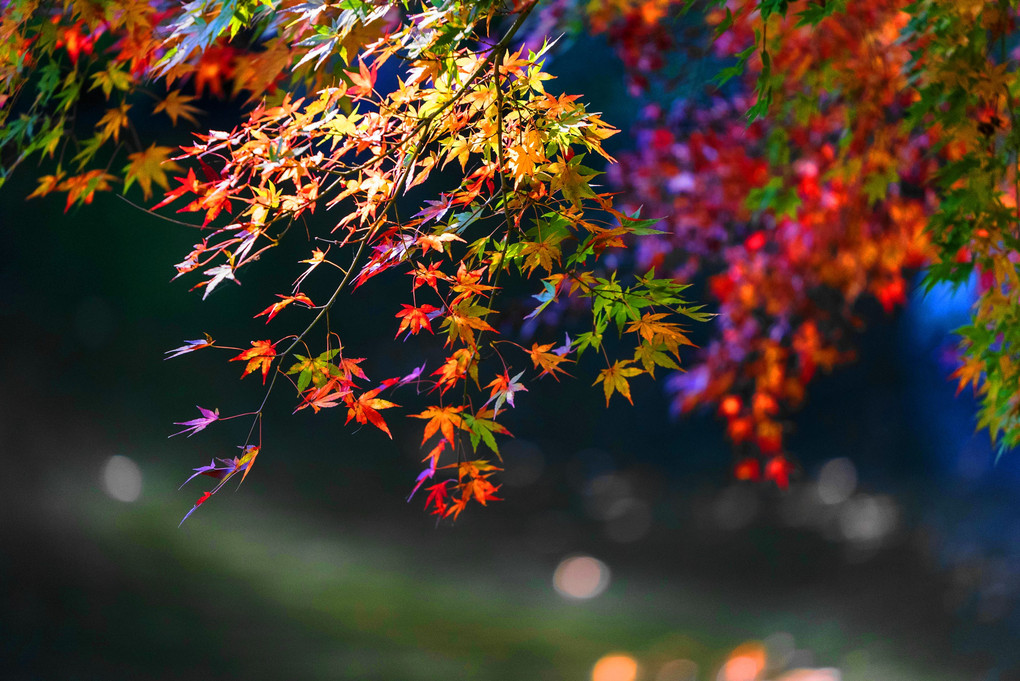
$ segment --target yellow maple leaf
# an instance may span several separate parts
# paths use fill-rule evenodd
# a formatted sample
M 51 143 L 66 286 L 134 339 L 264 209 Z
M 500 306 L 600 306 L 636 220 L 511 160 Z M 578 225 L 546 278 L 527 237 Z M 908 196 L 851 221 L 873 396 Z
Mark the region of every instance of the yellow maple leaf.
M 119 107 L 107 110 L 106 112 L 96 124 L 96 128 L 101 128 L 100 136 L 100 140 L 104 141 L 112 137 L 115 141 L 119 141 L 119 134 L 121 129 L 129 124 L 129 119 L 127 112 L 132 106 L 123 101 Z
M 607 405 L 614 391 L 618 392 L 633 404 L 627 379 L 646 372 L 642 369 L 637 367 L 629 367 L 633 360 L 617 361 L 610 367 L 601 371 L 593 385 L 602 381 Z
M 142 189 L 146 201 L 152 196 L 151 188 L 153 181 L 164 189 L 168 189 L 167 171 L 180 171 L 184 170 L 177 164 L 167 158 L 173 148 L 153 145 L 143 151 L 129 154 L 130 163 L 125 166 L 125 192 L 129 189 L 133 182 L 137 181 Z
M 172 90 L 167 94 L 166 98 L 159 102 L 153 109 L 153 113 L 157 113 L 164 112 L 171 118 L 173 125 L 177 124 L 178 117 L 182 117 L 191 123 L 197 125 L 198 122 L 194 115 L 204 113 L 199 109 L 189 104 L 197 97 L 190 95 L 183 95 L 179 90 Z

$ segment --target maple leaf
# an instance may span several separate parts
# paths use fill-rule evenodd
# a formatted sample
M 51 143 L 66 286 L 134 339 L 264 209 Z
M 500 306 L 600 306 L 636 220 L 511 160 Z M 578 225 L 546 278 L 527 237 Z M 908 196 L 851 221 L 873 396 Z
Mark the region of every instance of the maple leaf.
M 443 514 L 443 517 L 450 517 L 452 514 L 454 521 L 458 518 L 460 513 L 466 508 L 466 504 L 470 499 L 470 492 L 466 491 L 461 497 L 453 500 Z
M 219 418 L 219 413 L 218 409 L 210 410 L 197 406 L 202 416 L 193 420 L 182 422 L 176 422 L 173 424 L 185 426 L 184 429 L 169 436 L 172 437 L 190 431 L 188 437 L 204 429 Z
M 92 202 L 96 191 L 107 191 L 111 189 L 109 182 L 117 179 L 102 170 L 96 169 L 65 179 L 57 186 L 58 190 L 67 192 L 68 196 L 65 208 L 66 213 L 77 200 L 89 205 Z
M 206 288 L 202 297 L 203 301 L 222 281 L 231 280 L 239 284 L 241 283 L 234 277 L 234 268 L 228 263 L 224 263 L 205 271 L 204 275 L 211 275 L 210 279 L 195 285 L 191 290 L 202 287 Z
M 310 384 L 316 387 L 321 387 L 331 380 L 340 378 L 340 369 L 329 361 L 338 353 L 340 349 L 332 349 L 322 353 L 315 358 L 311 358 L 300 355 L 295 355 L 297 362 L 288 369 L 287 374 L 299 374 L 297 384 L 298 390 L 304 392 Z
M 182 117 L 194 125 L 198 125 L 198 121 L 194 114 L 202 114 L 203 112 L 189 103 L 198 98 L 192 95 L 184 95 L 178 90 L 171 90 L 164 99 L 159 102 L 153 109 L 153 113 L 165 112 L 171 119 L 174 126 L 177 124 L 178 117 Z
M 260 450 L 259 446 L 249 445 L 242 448 L 244 455 L 230 459 L 212 459 L 209 465 L 193 469 L 193 474 L 182 484 L 181 488 L 193 479 L 201 475 L 211 477 L 220 481 L 212 490 L 205 492 L 181 521 L 180 525 L 201 505 L 215 494 L 231 479 L 238 473 L 243 471 L 241 482 L 243 482 L 251 468 Z
M 473 270 L 468 270 L 464 262 L 461 262 L 453 284 L 450 289 L 459 294 L 452 304 L 455 305 L 473 295 L 479 295 L 486 296 L 485 292 L 494 290 L 496 287 L 479 283 L 486 270 L 484 267 Z
M 525 258 L 522 268 L 526 275 L 530 276 L 537 267 L 541 267 L 551 274 L 554 270 L 553 261 L 559 262 L 561 257 L 561 250 L 559 244 L 563 239 L 565 235 L 556 234 L 540 242 L 524 242 L 520 255 Z
M 130 120 L 127 113 L 132 106 L 123 101 L 117 108 L 107 110 L 96 124 L 95 128 L 102 128 L 99 134 L 99 138 L 102 142 L 112 137 L 115 142 L 119 141 L 119 134 L 121 129 L 129 124 Z
M 143 190 L 143 197 L 147 200 L 152 196 L 151 188 L 153 181 L 165 190 L 168 186 L 166 172 L 183 170 L 176 162 L 166 160 L 173 150 L 169 147 L 157 146 L 153 143 L 146 150 L 127 155 L 130 163 L 124 167 L 125 175 L 124 191 L 126 192 L 136 179 Z
M 424 304 L 418 308 L 411 305 L 402 304 L 402 310 L 394 316 L 401 319 L 395 338 L 405 329 L 409 330 L 410 335 L 417 335 L 421 329 L 426 329 L 430 333 L 434 333 L 430 325 L 430 316 L 442 309 L 428 304 Z
M 431 406 L 419 414 L 409 415 L 414 418 L 428 419 L 424 431 L 422 446 L 437 432 L 441 432 L 443 436 L 451 445 L 455 447 L 455 429 L 463 427 L 463 419 L 460 413 L 464 411 L 464 406 L 449 406 L 445 407 Z
M 958 381 L 956 395 L 958 395 L 969 383 L 975 392 L 978 392 L 978 386 L 985 373 L 985 367 L 984 362 L 976 358 L 971 357 L 966 359 L 949 377 L 949 379 Z
M 678 370 L 679 366 L 666 352 L 670 353 L 679 361 L 679 345 L 694 345 L 680 330 L 676 323 L 660 321 L 668 315 L 664 313 L 646 313 L 638 320 L 632 321 L 626 331 L 639 334 L 642 340 L 635 352 L 634 359 L 640 361 L 647 372 L 654 378 L 654 368 L 657 365 Z
M 65 173 L 58 169 L 55 175 L 45 175 L 39 178 L 37 188 L 25 198 L 29 199 L 46 196 L 48 194 L 57 189 L 65 177 Z
M 490 397 L 483 406 L 487 406 L 495 400 L 493 415 L 495 417 L 504 403 L 509 404 L 511 408 L 515 407 L 514 400 L 515 393 L 528 390 L 523 384 L 518 382 L 525 372 L 522 371 L 513 377 L 509 377 L 508 371 L 504 370 L 502 374 L 497 375 L 495 379 L 484 387 L 490 388 Z
M 256 318 L 264 315 L 268 315 L 266 325 L 284 308 L 292 303 L 297 302 L 301 303 L 308 307 L 314 307 L 314 303 L 304 293 L 298 293 L 295 295 L 288 296 L 281 294 L 276 294 L 281 300 L 271 305 L 253 317 Z
M 169 355 L 163 359 L 169 359 L 207 347 L 213 347 L 214 341 L 208 333 L 203 339 L 189 340 L 184 341 L 184 345 L 178 347 L 167 351 L 163 354 Z
M 472 461 L 463 461 L 457 464 L 458 474 L 458 480 L 462 481 L 460 485 L 462 494 L 460 499 L 463 503 L 459 509 L 453 514 L 455 518 L 463 508 L 467 501 L 473 498 L 484 506 L 488 500 L 500 500 L 493 494 L 500 488 L 487 481 L 489 477 L 501 469 L 493 465 L 488 460 L 476 460 Z
M 448 484 L 452 481 L 446 480 L 426 488 L 429 493 L 426 499 L 425 506 L 426 510 L 432 504 L 434 508 L 431 514 L 436 515 L 445 516 L 448 506 L 448 499 L 449 495 Z
M 424 483 L 425 481 L 433 478 L 437 469 L 436 464 L 438 457 L 438 453 L 434 456 L 425 457 L 431 459 L 430 465 L 420 473 L 416 479 L 416 483 L 412 490 L 407 498 L 408 503 L 417 491 Z M 439 444 L 434 448 L 433 452 L 441 452 L 446 447 L 447 440 L 440 440 Z
M 317 248 L 313 250 L 312 256 L 308 259 L 300 261 L 301 263 L 310 265 L 293 283 L 293 290 L 297 291 L 300 286 L 303 282 L 311 273 L 314 269 L 324 262 L 326 253 L 320 249 Z
M 557 372 L 569 375 L 559 365 L 564 362 L 573 362 L 563 354 L 555 351 L 549 352 L 553 347 L 554 343 L 539 345 L 536 341 L 530 350 L 526 350 L 530 356 L 536 369 L 541 368 L 542 370 L 539 377 L 549 374 L 558 381 Z
M 473 498 L 481 504 L 485 506 L 489 500 L 502 500 L 494 495 L 501 486 L 495 486 L 485 478 L 475 478 L 464 484 L 463 490 L 464 498 Z
M 321 409 L 336 407 L 341 399 L 345 400 L 350 393 L 350 388 L 334 382 L 329 382 L 320 387 L 314 387 L 308 390 L 302 397 L 302 401 L 295 410 L 294 413 L 308 407 L 312 408 L 314 413 L 318 413 Z
M 365 360 L 365 358 L 342 358 L 338 364 L 338 368 L 341 374 L 345 379 L 350 380 L 354 377 L 358 377 L 364 380 L 369 380 L 364 371 L 360 368 L 359 364 Z
M 552 177 L 550 184 L 550 193 L 560 190 L 563 196 L 576 206 L 580 206 L 582 198 L 595 196 L 594 192 L 589 185 L 588 181 L 599 173 L 580 165 L 581 156 L 577 156 L 568 161 L 561 158 L 556 162 L 547 165 L 547 171 Z
M 432 234 L 426 234 L 421 236 L 417 239 L 416 243 L 421 246 L 423 255 L 427 254 L 430 250 L 434 250 L 442 254 L 444 250 L 443 244 L 454 241 L 465 242 L 465 240 L 456 234 L 448 233 L 438 235 Z
M 268 373 L 277 354 L 275 344 L 268 340 L 261 341 L 251 341 L 253 347 L 240 353 L 240 354 L 229 361 L 248 361 L 241 378 L 261 368 L 263 377 L 263 383 L 265 383 Z
M 653 345 L 646 343 L 641 343 L 635 350 L 634 360 L 641 362 L 644 369 L 654 379 L 654 370 L 656 366 L 661 366 L 672 369 L 680 369 L 679 364 L 664 351 L 668 348 L 663 344 Z
M 474 352 L 466 348 L 461 348 L 454 352 L 439 369 L 431 375 L 440 375 L 436 385 L 440 390 L 441 394 L 445 394 L 447 390 L 469 374 L 477 381 L 477 362 Z
M 633 404 L 627 379 L 645 373 L 643 369 L 636 367 L 629 367 L 633 360 L 617 361 L 610 367 L 601 371 L 593 386 L 602 381 L 606 399 L 606 405 L 608 406 L 610 398 L 614 391 L 618 392 Z
M 485 321 L 484 316 L 493 310 L 480 305 L 473 305 L 463 302 L 452 307 L 442 321 L 442 327 L 447 329 L 448 333 L 447 346 L 456 339 L 460 339 L 465 345 L 475 346 L 475 338 L 474 331 L 496 331 Z
M 353 97 L 363 97 L 371 95 L 376 80 L 377 72 L 375 68 L 368 67 L 363 60 L 359 60 L 359 70 L 357 73 L 350 71 L 344 71 L 345 74 L 353 84 L 347 88 L 347 93 Z
M 173 178 L 180 183 L 180 186 L 166 192 L 164 198 L 152 208 L 155 209 L 165 206 L 188 193 L 199 194 L 202 189 L 202 184 L 198 180 L 193 169 L 189 168 L 186 176 Z M 186 209 L 182 209 L 177 212 L 181 212 Z
M 426 266 L 421 263 L 415 263 L 416 269 L 409 273 L 414 277 L 412 290 L 416 290 L 422 285 L 428 285 L 438 292 L 437 280 L 447 280 L 449 277 L 439 270 L 440 263 L 433 263 Z
M 494 434 L 512 435 L 505 427 L 493 420 L 495 413 L 491 410 L 484 409 L 474 416 L 466 412 L 463 417 L 464 423 L 464 428 L 468 431 L 473 450 L 477 450 L 478 444 L 483 442 L 495 453 L 500 456 Z
M 422 460 L 423 461 L 429 461 L 429 465 L 433 470 L 438 466 L 438 462 L 441 455 L 449 443 L 448 439 L 441 438 L 438 442 Z
M 377 388 L 361 394 L 355 401 L 348 396 L 345 400 L 349 408 L 346 424 L 353 418 L 360 424 L 371 423 L 388 435 L 392 440 L 392 435 L 388 427 L 378 410 L 386 409 L 399 406 L 389 401 L 376 397 L 383 388 Z

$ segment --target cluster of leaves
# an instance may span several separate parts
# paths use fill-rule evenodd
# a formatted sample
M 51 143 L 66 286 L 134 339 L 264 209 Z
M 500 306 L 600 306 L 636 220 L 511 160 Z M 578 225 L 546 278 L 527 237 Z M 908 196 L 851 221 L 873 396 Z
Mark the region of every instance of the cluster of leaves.
M 220 421 L 247 416 L 253 421 L 241 456 L 194 469 L 221 482 L 193 505 L 192 512 L 240 471 L 246 477 L 260 450 L 262 412 L 275 385 L 290 382 L 298 410 L 346 409 L 346 421 L 372 425 L 392 438 L 384 411 L 400 407 L 388 397 L 401 386 L 413 385 L 425 402 L 407 415 L 424 421 L 425 466 L 413 491 L 425 485 L 427 509 L 441 517 L 456 518 L 470 502 L 497 499 L 496 466 L 487 456 L 499 456 L 497 436 L 510 434 L 501 419 L 534 378 L 561 375 L 585 351 L 602 354 L 606 366 L 597 376 L 608 402 L 614 393 L 631 400 L 629 380 L 660 367 L 679 368 L 681 346 L 690 344 L 676 318 L 706 319 L 680 297 L 685 286 L 650 272 L 627 280 L 599 264 L 602 253 L 653 233 L 650 222 L 614 209 L 611 195 L 597 192 L 585 157 L 605 154 L 601 141 L 617 132 L 573 95 L 548 93 L 542 52 L 516 48 L 515 38 L 536 1 L 417 2 L 244 0 L 196 1 L 181 5 L 154 3 L 81 3 L 43 7 L 11 18 L 9 43 L 33 43 L 24 53 L 47 64 L 15 64 L 10 97 L 38 94 L 19 117 L 36 127 L 5 139 L 22 157 L 58 150 L 27 143 L 41 124 L 62 131 L 75 105 L 52 107 L 52 98 L 89 79 L 115 100 L 73 160 L 77 175 L 66 176 L 62 150 L 56 173 L 42 178 L 37 195 L 67 190 L 69 207 L 116 181 L 108 168 L 91 168 L 106 143 L 120 144 L 143 79 L 157 77 L 171 88 L 153 110 L 189 118 L 191 96 L 248 91 L 258 102 L 234 130 L 200 133 L 168 166 L 186 172 L 155 206 L 201 215 L 200 241 L 176 268 L 178 276 L 198 276 L 203 299 L 242 275 L 302 221 L 314 240 L 278 299 L 256 315 L 271 323 L 307 309 L 297 332 L 253 340 L 246 349 L 221 345 L 207 335 L 168 352 L 170 358 L 214 347 L 231 349 L 247 374 L 260 375 L 266 391 L 258 410 L 230 416 L 199 406 L 200 418 L 179 423 L 190 436 Z M 394 306 L 396 336 L 421 336 L 441 335 L 445 358 L 433 371 L 420 367 L 408 375 L 373 382 L 365 371 L 372 359 L 352 356 L 330 326 L 329 312 L 342 294 L 384 274 L 409 275 L 407 301 Z M 500 336 L 495 327 L 511 301 L 501 290 L 512 280 L 534 292 L 533 316 L 568 301 L 587 310 L 572 339 L 523 346 Z M 148 196 L 152 182 L 166 187 L 167 149 L 153 146 L 143 166 L 125 168 L 126 186 L 137 180 Z M 604 348 L 604 336 L 614 328 L 633 353 L 613 360 Z M 92 41 L 87 48 L 68 48 L 67 38 L 46 41 L 51 25 Z M 332 280 L 330 298 L 317 305 L 306 292 L 312 280 Z M 29 75 L 47 68 L 60 73 L 60 86 L 33 81 Z M 146 61 L 134 53 L 133 31 L 144 24 Z M 304 219 L 322 204 L 339 217 L 332 221 Z
M 639 127 L 637 149 L 610 170 L 613 181 L 625 190 L 624 205 L 643 206 L 653 214 L 666 215 L 664 234 L 636 245 L 639 266 L 654 265 L 683 280 L 707 277 L 707 293 L 718 302 L 717 332 L 688 372 L 670 378 L 678 412 L 715 404 L 737 449 L 736 475 L 741 478 L 769 478 L 784 487 L 794 466 L 783 445 L 789 414 L 804 397 L 805 389 L 819 368 L 826 370 L 853 357 L 853 333 L 861 324 L 861 296 L 875 297 L 888 312 L 906 300 L 906 275 L 933 257 L 924 226 L 935 202 L 929 184 L 937 163 L 924 139 L 900 123 L 915 100 L 905 73 L 911 54 L 900 37 L 906 23 L 905 2 L 828 3 L 824 12 L 814 3 L 791 3 L 789 8 L 770 7 L 769 3 L 731 2 L 709 13 L 708 21 L 718 29 L 713 48 L 736 63 L 719 74 L 721 81 L 742 73 L 733 94 L 647 106 Z
M 928 229 L 939 256 L 929 270 L 928 285 L 943 281 L 957 284 L 976 277 L 980 293 L 971 322 L 960 330 L 962 363 L 956 374 L 960 388 L 972 384 L 982 400 L 978 426 L 987 428 L 1002 450 L 1020 445 L 1020 273 L 1016 267 L 1020 259 L 1020 174 L 1020 129 L 1017 124 L 1017 99 L 1020 94 L 1020 52 L 1017 48 L 1016 20 L 1019 6 L 1016 2 L 962 3 L 917 2 L 908 7 L 912 17 L 906 31 L 913 54 L 907 72 L 917 95 L 907 122 L 916 129 L 927 131 L 932 145 L 945 160 L 934 179 L 939 201 L 928 221 Z
M 390 433 L 384 411 L 401 408 L 392 393 L 413 385 L 411 417 L 423 420 L 424 467 L 411 493 L 425 486 L 427 509 L 441 517 L 457 517 L 469 503 L 496 499 L 498 437 L 510 434 L 500 418 L 533 379 L 559 375 L 589 349 L 606 361 L 594 383 L 629 400 L 631 378 L 678 368 L 687 336 L 679 321 L 708 318 L 683 300 L 686 282 L 704 278 L 718 306 L 718 331 L 689 370 L 669 379 L 679 412 L 714 404 L 738 450 L 737 477 L 786 484 L 794 467 L 783 443 L 789 416 L 815 374 L 849 359 L 868 298 L 890 311 L 905 301 L 911 271 L 927 265 L 931 282 L 980 279 L 981 298 L 963 335 L 960 385 L 973 384 L 983 398 L 980 422 L 1006 447 L 1020 443 L 1020 307 L 1018 172 L 1020 137 L 1014 125 L 1018 90 L 1014 0 L 874 0 L 711 0 L 700 5 L 673 0 L 309 0 L 75 1 L 13 0 L 0 16 L 0 180 L 29 157 L 55 157 L 55 172 L 42 177 L 34 196 L 65 191 L 68 208 L 120 183 L 165 189 L 158 204 L 201 215 L 200 240 L 175 269 L 206 296 L 246 273 L 298 223 L 304 223 L 313 243 L 274 301 L 254 317 L 304 319 L 296 330 L 230 349 L 205 336 L 169 352 L 171 357 L 215 346 L 232 350 L 247 374 L 261 375 L 265 393 L 258 410 L 230 417 L 199 406 L 201 417 L 180 423 L 190 435 L 229 417 L 253 419 L 240 456 L 194 470 L 222 481 L 194 509 L 239 472 L 246 476 L 259 450 L 263 409 L 275 385 L 290 382 L 298 410 L 346 409 L 346 419 Z M 600 190 L 586 158 L 607 156 L 602 141 L 617 132 L 573 95 L 549 93 L 545 35 L 564 28 L 606 33 L 630 71 L 632 91 L 660 90 L 680 12 L 701 8 L 714 55 L 728 63 L 712 96 L 646 105 L 637 132 L 638 148 L 610 167 L 609 178 L 624 194 L 622 200 Z M 396 336 L 442 346 L 442 362 L 401 376 L 371 381 L 372 358 L 348 355 L 328 316 L 342 293 L 392 273 L 408 275 L 408 297 L 393 307 Z M 179 153 L 141 139 L 136 116 L 156 114 L 197 125 L 196 98 L 243 95 L 250 110 L 231 131 L 204 131 Z M 566 309 L 546 337 L 525 347 L 497 332 L 510 319 L 508 285 L 533 292 L 529 319 Z M 603 252 L 631 252 L 629 277 L 608 268 Z M 616 360 L 605 349 L 605 335 L 613 329 L 630 349 Z M 310 281 L 328 281 L 329 299 L 312 302 Z M 307 219 L 322 205 L 337 219 Z M 638 208 L 663 220 L 638 219 Z M 171 189 L 166 172 L 182 172 Z
M 719 302 L 718 334 L 691 370 L 670 380 L 679 411 L 715 404 L 739 453 L 735 473 L 742 478 L 768 477 L 784 485 L 791 468 L 782 440 L 787 414 L 799 403 L 815 371 L 852 358 L 852 333 L 861 326 L 861 296 L 875 298 L 887 312 L 906 301 L 906 280 L 917 267 L 927 266 L 926 286 L 978 279 L 980 294 L 972 323 L 961 330 L 959 386 L 972 384 L 982 399 L 979 422 L 1004 449 L 1020 444 L 1020 375 L 1017 366 L 1017 240 L 1020 230 L 1017 169 L 1020 138 L 1015 131 L 1018 61 L 1015 2 L 888 1 L 868 3 L 729 0 L 708 13 L 708 23 L 716 27 L 714 49 L 734 62 L 718 75 L 731 94 L 646 107 L 636 149 L 610 170 L 612 179 L 627 192 L 624 202 L 666 216 L 667 234 L 636 246 L 640 264 L 660 266 L 681 279 L 709 276 L 708 293 Z

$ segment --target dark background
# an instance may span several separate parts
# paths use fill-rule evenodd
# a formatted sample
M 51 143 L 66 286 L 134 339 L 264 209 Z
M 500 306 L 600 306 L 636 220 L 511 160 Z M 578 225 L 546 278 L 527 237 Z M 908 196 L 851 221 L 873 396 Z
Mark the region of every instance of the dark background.
M 163 351 L 207 331 L 228 344 L 243 344 L 267 328 L 250 316 L 296 275 L 293 254 L 307 251 L 302 239 L 261 262 L 240 288 L 228 281 L 203 303 L 185 280 L 167 283 L 196 236 L 106 195 L 65 214 L 62 199 L 24 201 L 35 181 L 28 167 L 0 191 L 0 578 L 0 679 L 227 679 L 584 679 L 601 656 L 621 650 L 638 660 L 642 680 L 672 680 L 668 660 L 693 659 L 700 679 L 713 679 L 730 651 L 746 641 L 767 641 L 777 677 L 785 667 L 839 667 L 845 679 L 1020 680 L 1018 596 L 1020 592 L 1020 515 L 1015 506 L 1020 466 L 1009 452 L 996 465 L 985 434 L 973 434 L 974 401 L 947 382 L 946 335 L 967 313 L 967 293 L 916 295 L 897 319 L 872 310 L 856 364 L 816 381 L 788 443 L 804 471 L 789 493 L 731 482 L 729 447 L 717 422 L 705 415 L 674 421 L 661 383 L 635 383 L 633 408 L 617 400 L 609 410 L 582 365 L 577 380 L 544 381 L 522 394 L 507 423 L 518 439 L 506 445 L 506 501 L 467 512 L 456 525 L 440 524 L 404 499 L 419 469 L 416 424 L 394 429 L 393 442 L 374 429 L 344 427 L 342 409 L 290 416 L 291 400 L 280 390 L 269 410 L 259 463 L 240 491 L 222 493 L 177 529 L 202 487 L 176 488 L 192 468 L 234 451 L 248 426 L 240 420 L 217 425 L 191 439 L 167 439 L 173 422 L 194 418 L 196 404 L 232 413 L 253 409 L 262 394 L 255 378 L 238 382 L 238 366 L 209 351 L 163 363 Z M 372 283 L 341 303 L 335 325 L 354 354 L 379 357 L 370 376 L 397 374 L 417 363 L 411 346 L 376 347 L 396 328 L 386 305 L 387 285 Z M 554 63 L 564 89 L 592 94 L 597 109 L 621 124 L 633 116 L 618 65 L 603 47 L 583 44 L 586 69 Z M 611 570 L 608 590 L 591 600 L 569 600 L 553 589 L 553 572 L 561 560 L 574 554 L 594 555 Z M 112 497 L 102 475 L 113 456 L 130 458 L 143 475 L 141 495 L 130 503 Z M 853 491 L 831 503 L 833 471 L 857 471 Z

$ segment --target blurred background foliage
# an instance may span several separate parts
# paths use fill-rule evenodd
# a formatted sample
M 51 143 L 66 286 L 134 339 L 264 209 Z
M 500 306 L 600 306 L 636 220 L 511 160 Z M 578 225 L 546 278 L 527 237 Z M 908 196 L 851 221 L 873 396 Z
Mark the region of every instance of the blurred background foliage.
M 974 404 L 945 381 L 947 332 L 962 322 L 971 301 L 966 292 L 915 293 L 904 315 L 894 320 L 875 309 L 856 364 L 818 381 L 788 443 L 806 472 L 787 492 L 732 481 L 723 427 L 708 416 L 673 421 L 660 385 L 634 385 L 634 409 L 619 402 L 606 411 L 601 394 L 582 380 L 553 382 L 522 396 L 508 425 L 519 437 L 506 445 L 505 502 L 440 525 L 404 498 L 420 459 L 415 432 L 395 430 L 393 443 L 378 432 L 345 428 L 336 414 L 291 416 L 285 399 L 271 409 L 258 470 L 238 493 L 176 527 L 197 492 L 177 492 L 182 470 L 232 450 L 243 433 L 224 428 L 167 442 L 171 422 L 192 415 L 194 398 L 236 413 L 251 408 L 252 392 L 238 388 L 235 368 L 201 355 L 163 364 L 161 351 L 204 332 L 245 335 L 216 323 L 271 296 L 273 278 L 227 287 L 201 304 L 180 282 L 169 285 L 173 263 L 190 248 L 194 235 L 107 195 L 65 215 L 61 200 L 24 202 L 34 180 L 26 171 L 0 190 L 0 397 L 0 446 L 6 465 L 1 480 L 0 578 L 5 590 L 0 628 L 0 677 L 12 679 L 592 679 L 596 681 L 737 679 L 749 669 L 761 678 L 796 678 L 794 669 L 833 668 L 846 680 L 1019 679 L 1020 516 L 1013 501 L 1020 482 L 1020 466 L 1009 454 L 996 465 L 985 435 L 972 435 Z M 564 90 L 585 92 L 619 126 L 633 118 L 620 67 L 599 40 L 587 39 L 572 54 L 586 54 L 584 69 L 567 57 L 551 66 Z M 390 336 L 393 320 L 373 314 L 381 284 L 362 287 L 347 301 L 345 341 L 353 349 Z M 294 259 L 284 247 L 260 264 L 265 269 Z M 392 374 L 412 361 L 393 346 Z M 230 112 L 218 111 L 209 126 L 229 125 Z

